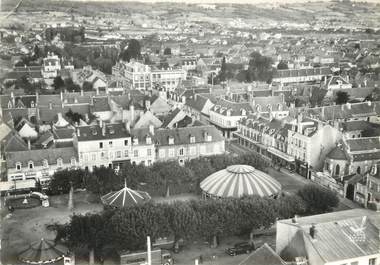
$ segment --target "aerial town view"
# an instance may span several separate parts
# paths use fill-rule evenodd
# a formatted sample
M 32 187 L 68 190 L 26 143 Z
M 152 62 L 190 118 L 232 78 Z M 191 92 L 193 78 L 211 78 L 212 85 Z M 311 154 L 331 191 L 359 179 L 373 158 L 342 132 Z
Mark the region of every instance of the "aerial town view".
M 0 265 L 48 264 L 53 265 L 307 265 L 380 265 L 380 0 L 233 0 L 0 0 Z

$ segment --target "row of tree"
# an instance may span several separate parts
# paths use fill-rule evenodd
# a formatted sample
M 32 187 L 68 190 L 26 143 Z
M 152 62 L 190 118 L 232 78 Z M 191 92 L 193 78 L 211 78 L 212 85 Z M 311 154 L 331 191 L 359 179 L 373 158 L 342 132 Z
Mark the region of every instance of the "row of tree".
M 259 229 L 271 227 L 277 219 L 290 218 L 297 214 L 322 213 L 330 210 L 337 205 L 338 199 L 336 194 L 314 185 L 307 185 L 295 195 L 288 195 L 277 199 L 252 196 L 233 199 L 182 202 L 178 201 L 168 204 L 157 204 L 151 202 L 121 209 L 109 209 L 98 214 L 74 215 L 69 223 L 63 226 L 57 226 L 57 240 L 63 239 L 74 249 L 87 247 L 93 261 L 94 252 L 100 260 L 109 255 L 106 250 L 137 250 L 143 248 L 145 240 L 148 235 L 155 239 L 170 236 L 174 237 L 174 247 L 178 247 L 179 239 L 190 240 L 196 239 L 206 240 L 213 245 L 217 244 L 219 238 L 232 235 L 250 234 L 250 239 L 253 240 L 253 232 Z
M 199 185 L 202 180 L 211 174 L 230 165 L 237 164 L 244 164 L 253 166 L 261 170 L 263 169 L 262 157 L 252 154 L 246 154 L 235 157 L 228 155 L 218 155 L 207 157 L 202 157 L 187 161 L 184 166 L 179 165 L 177 161 L 156 162 L 151 166 L 146 166 L 143 164 L 137 164 L 127 163 L 117 172 L 110 168 L 102 167 L 96 168 L 91 172 L 79 169 L 77 170 L 71 170 L 59 171 L 54 174 L 50 183 L 50 194 L 67 193 L 69 190 L 69 183 L 72 182 L 75 188 L 84 188 L 96 194 L 104 194 L 110 191 L 120 189 L 124 184 L 124 180 L 127 180 L 128 186 L 132 188 L 142 189 L 153 195 L 162 196 L 169 193 L 200 193 Z M 75 119 L 73 113 L 69 113 L 71 119 Z

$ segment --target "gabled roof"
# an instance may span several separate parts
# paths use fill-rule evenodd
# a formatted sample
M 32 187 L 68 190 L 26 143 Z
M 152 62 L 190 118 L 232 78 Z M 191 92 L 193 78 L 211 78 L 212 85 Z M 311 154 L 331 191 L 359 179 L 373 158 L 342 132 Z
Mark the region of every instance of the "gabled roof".
M 79 132 L 79 136 L 77 132 L 78 141 L 90 141 L 106 139 L 116 139 L 130 137 L 130 133 L 127 130 L 125 125 L 121 123 L 116 123 L 118 124 L 106 124 L 102 125 L 105 126 L 104 135 L 103 134 L 102 129 L 103 128 L 98 125 L 82 126 L 77 128 Z
M 285 261 L 266 243 L 260 247 L 250 254 L 247 258 L 242 261 L 239 265 L 286 265 Z
M 14 135 L 8 135 L 10 136 L 6 138 L 4 144 L 4 149 L 5 153 L 15 151 L 24 151 L 28 150 L 28 146 L 27 145 L 21 137 L 16 133 L 12 134 Z
M 189 107 L 198 111 L 199 112 L 201 112 L 209 99 L 201 95 L 195 95 L 197 96 L 193 99 L 187 99 L 185 105 L 189 106 Z
M 211 109 L 213 111 L 221 114 L 227 116 L 228 111 L 230 111 L 230 116 L 242 116 L 242 110 L 243 110 L 247 113 L 251 111 L 252 111 L 251 105 L 247 102 L 240 102 L 238 103 L 223 99 L 219 99 L 216 103 Z
M 74 147 L 66 147 L 64 148 L 53 148 L 32 150 L 18 151 L 7 152 L 6 154 L 7 168 L 15 167 L 18 162 L 22 164 L 23 167 L 26 167 L 29 161 L 33 161 L 35 166 L 43 166 L 43 160 L 47 160 L 49 165 L 57 164 L 57 161 L 59 158 L 63 160 L 63 163 L 67 164 L 71 162 L 71 158 L 77 158 L 77 153 Z

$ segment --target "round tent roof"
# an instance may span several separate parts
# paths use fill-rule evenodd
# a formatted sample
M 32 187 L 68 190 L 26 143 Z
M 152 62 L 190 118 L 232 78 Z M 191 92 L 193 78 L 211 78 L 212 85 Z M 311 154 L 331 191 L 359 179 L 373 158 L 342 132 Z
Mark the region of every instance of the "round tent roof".
M 133 190 L 127 187 L 126 182 L 124 188 L 118 191 L 112 192 L 109 193 L 101 197 L 101 202 L 102 200 L 103 204 L 118 208 L 132 206 L 138 204 L 143 203 L 151 199 L 150 195 L 146 192 Z
M 64 256 L 68 253 L 68 249 L 65 246 L 56 244 L 53 240 L 46 240 L 42 238 L 41 240 L 31 243 L 28 248 L 20 252 L 19 256 L 19 260 L 26 263 L 30 264 L 34 264 L 53 263 L 59 261 L 64 258 Z
M 237 198 L 246 195 L 270 196 L 279 193 L 281 190 L 281 184 L 276 180 L 267 174 L 248 165 L 233 165 L 212 174 L 201 182 L 200 186 L 203 192 L 212 196 L 221 197 L 233 197 Z

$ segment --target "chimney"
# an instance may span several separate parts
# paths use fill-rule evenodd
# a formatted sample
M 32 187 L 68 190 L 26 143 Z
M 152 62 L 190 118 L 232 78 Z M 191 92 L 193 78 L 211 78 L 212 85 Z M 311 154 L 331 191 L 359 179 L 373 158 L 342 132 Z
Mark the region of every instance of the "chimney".
M 145 100 L 145 106 L 146 110 L 150 110 L 150 100 L 148 99 L 149 100 Z
M 126 119 L 125 126 L 126 129 L 129 133 L 131 129 L 130 126 L 130 122 L 127 120 Z
M 155 131 L 154 133 L 154 125 L 150 124 L 149 127 L 149 133 L 152 135 L 154 135 Z
M 31 143 L 30 139 L 27 140 L 28 150 L 31 150 Z
M 103 122 L 100 118 L 99 121 L 99 127 L 103 128 L 101 127 L 103 127 Z
M 82 88 L 80 91 L 80 95 L 83 96 L 84 96 L 84 92 Z
M 105 136 L 106 132 L 106 125 L 104 122 L 102 125 L 102 135 Z
M 185 104 L 186 102 L 186 97 L 184 96 L 182 96 L 182 103 Z
M 99 88 L 96 88 L 96 95 L 99 95 Z
M 325 114 L 325 109 L 323 106 L 321 109 L 321 119 L 324 120 Z
M 89 120 L 89 114 L 87 113 L 85 113 L 85 120 L 88 124 Z
M 316 229 L 315 225 L 313 224 L 310 228 L 309 233 L 312 238 L 312 239 L 316 239 L 317 230 Z
M 133 123 L 135 118 L 135 116 L 134 105 L 131 103 L 129 108 L 130 110 L 131 123 Z
M 298 215 L 295 215 L 292 219 L 292 223 L 296 224 L 298 221 Z
M 11 98 L 13 107 L 14 109 L 16 104 L 15 103 L 15 97 L 13 92 L 11 92 Z
M 77 136 L 80 137 L 80 130 L 81 129 L 77 128 Z
M 63 92 L 61 90 L 60 95 L 60 100 L 63 101 Z

